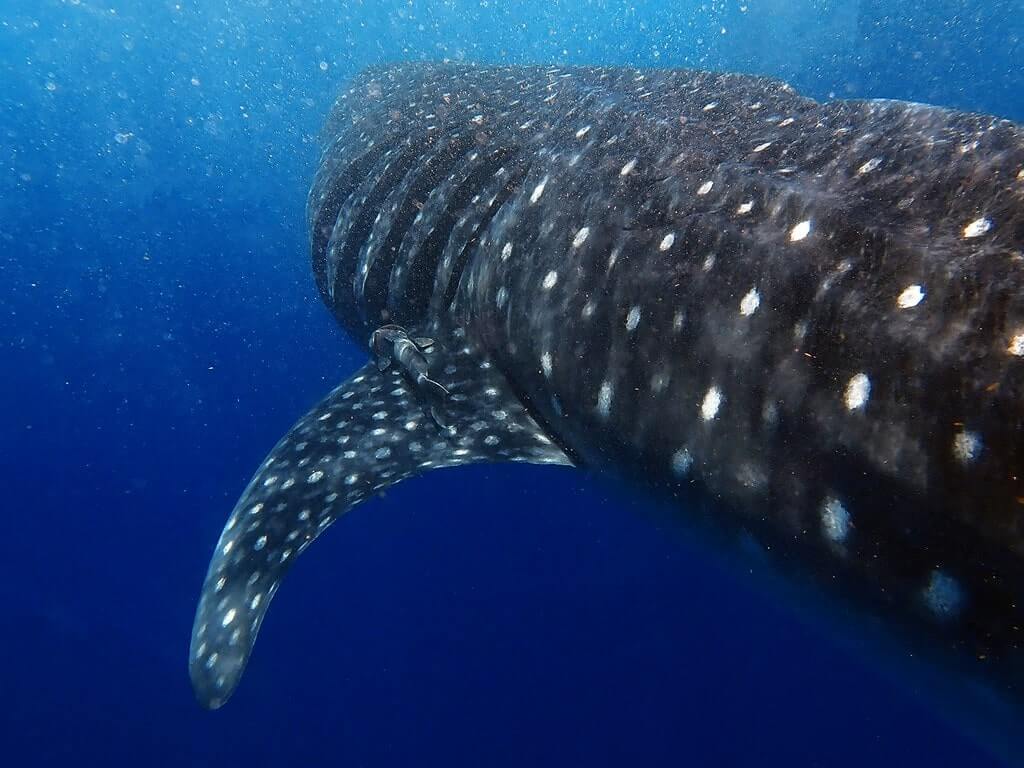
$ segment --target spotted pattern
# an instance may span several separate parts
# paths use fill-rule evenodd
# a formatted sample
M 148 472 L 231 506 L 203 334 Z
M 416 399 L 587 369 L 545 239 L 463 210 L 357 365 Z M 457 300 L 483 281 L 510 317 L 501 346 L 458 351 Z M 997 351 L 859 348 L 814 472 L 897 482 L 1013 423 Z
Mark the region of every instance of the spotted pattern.
M 567 457 L 541 430 L 509 391 L 502 377 L 455 332 L 446 333 L 434 328 L 429 335 L 438 340 L 429 352 L 431 368 L 446 372 L 440 377 L 451 394 L 445 409 L 446 428 L 439 428 L 397 366 L 380 373 L 374 363 L 363 368 L 304 416 L 270 453 L 237 504 L 224 529 L 208 571 L 194 625 L 189 668 L 199 701 L 212 709 L 221 706 L 236 688 L 268 606 L 289 567 L 314 539 L 349 509 L 397 482 L 429 470 L 477 462 L 511 461 L 545 464 L 571 464 Z
M 338 100 L 309 202 L 313 270 L 325 301 L 345 328 L 360 341 L 383 320 L 420 328 L 452 316 L 467 330 L 463 344 L 485 348 L 484 362 L 503 372 L 550 436 L 595 470 L 610 469 L 682 498 L 681 515 L 712 507 L 712 524 L 758 546 L 802 581 L 864 606 L 973 659 L 984 655 L 990 679 L 1022 691 L 1024 540 L 1021 433 L 1024 371 L 1024 185 L 1024 140 L 1019 127 L 993 118 L 891 101 L 813 102 L 774 80 L 696 71 L 418 64 L 378 68 L 360 75 Z M 294 473 L 271 466 L 257 477 L 256 494 L 337 493 L 336 504 L 371 480 L 361 461 L 397 462 L 419 439 L 426 419 L 381 406 L 366 439 L 381 440 L 368 453 L 351 438 L 331 455 L 355 464 L 338 476 L 312 461 Z M 282 543 L 265 531 L 260 551 L 292 563 L 302 539 Z M 206 663 L 217 669 L 228 648 L 207 646 Z M 253 599 L 262 611 L 272 593 L 263 582 Z M 229 630 L 243 632 L 245 612 L 238 608 Z M 501 431 L 488 430 L 482 446 L 501 444 Z M 317 506 L 305 503 L 296 512 L 315 522 Z M 233 582 L 222 574 L 213 584 L 229 595 Z M 386 442 L 401 417 L 402 443 Z M 235 558 L 243 543 L 233 543 L 224 558 Z

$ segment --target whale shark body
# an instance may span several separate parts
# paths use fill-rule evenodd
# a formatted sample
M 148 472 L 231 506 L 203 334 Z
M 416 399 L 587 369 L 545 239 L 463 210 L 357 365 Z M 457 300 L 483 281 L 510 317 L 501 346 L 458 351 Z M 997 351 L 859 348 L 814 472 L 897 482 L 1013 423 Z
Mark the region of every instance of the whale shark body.
M 435 468 L 500 461 L 558 464 L 615 473 L 675 501 L 681 517 L 726 540 L 754 542 L 776 568 L 826 596 L 877 618 L 911 649 L 944 658 L 1002 701 L 1024 702 L 1024 134 L 1004 120 L 896 101 L 813 101 L 774 79 L 695 71 L 404 64 L 365 71 L 341 95 L 325 130 L 323 155 L 308 201 L 312 265 L 320 295 L 342 325 L 374 358 L 300 419 L 263 462 L 226 523 L 206 577 L 192 635 L 189 670 L 198 700 L 209 708 L 221 706 L 236 688 L 271 599 L 288 569 L 315 538 L 345 512 L 389 485 Z

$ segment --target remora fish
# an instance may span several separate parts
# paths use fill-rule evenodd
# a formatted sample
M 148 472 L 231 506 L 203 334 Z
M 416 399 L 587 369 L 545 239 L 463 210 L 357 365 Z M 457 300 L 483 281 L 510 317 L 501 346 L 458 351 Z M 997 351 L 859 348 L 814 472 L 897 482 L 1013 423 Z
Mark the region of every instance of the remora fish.
M 206 577 L 192 635 L 189 672 L 200 703 L 219 708 L 235 690 L 271 598 L 296 557 L 339 516 L 387 486 L 434 468 L 495 461 L 554 463 L 617 472 L 679 500 L 680 515 L 731 538 L 757 541 L 780 570 L 889 624 L 898 640 L 947 658 L 1003 701 L 1024 701 L 1024 439 L 1024 132 L 1001 119 L 894 101 L 812 101 L 771 79 L 694 71 L 408 64 L 366 71 L 337 100 L 308 207 L 313 270 L 324 302 L 360 344 L 373 336 L 385 362 L 371 361 L 304 416 L 263 462 L 226 524 Z

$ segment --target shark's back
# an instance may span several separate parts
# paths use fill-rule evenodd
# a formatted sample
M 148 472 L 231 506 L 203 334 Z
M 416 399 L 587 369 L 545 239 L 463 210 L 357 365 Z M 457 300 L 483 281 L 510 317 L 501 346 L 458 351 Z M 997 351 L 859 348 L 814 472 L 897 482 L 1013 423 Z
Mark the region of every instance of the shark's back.
M 295 551 L 286 536 L 305 543 L 367 494 L 419 471 L 471 461 L 511 460 L 568 463 L 617 472 L 680 501 L 680 515 L 732 541 L 753 541 L 796 580 L 886 621 L 893 635 L 1019 708 L 1024 698 L 1024 139 L 1019 126 L 995 118 L 888 100 L 814 102 L 774 79 L 691 71 L 410 64 L 368 70 L 341 95 L 324 134 L 324 153 L 308 204 L 313 271 L 324 302 L 360 343 L 384 325 L 377 371 L 362 372 L 332 394 L 283 440 L 241 500 L 211 568 L 193 642 L 193 677 L 206 703 L 220 704 L 236 683 L 269 598 Z M 255 573 L 239 593 L 251 630 L 211 664 L 210 625 L 231 617 L 218 641 L 229 646 L 235 597 L 213 598 Z M 275 538 L 276 565 L 257 569 Z M 244 533 L 237 533 L 245 509 L 257 509 Z

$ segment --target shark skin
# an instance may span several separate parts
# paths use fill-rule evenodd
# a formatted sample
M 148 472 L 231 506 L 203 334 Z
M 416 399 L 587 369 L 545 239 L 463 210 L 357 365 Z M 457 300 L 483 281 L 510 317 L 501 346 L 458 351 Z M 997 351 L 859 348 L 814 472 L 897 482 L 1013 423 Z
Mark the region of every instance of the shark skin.
M 484 66 L 420 63 L 368 69 L 343 90 L 323 133 L 323 155 L 308 200 L 312 268 L 320 294 L 341 325 L 363 345 L 385 325 L 416 366 L 370 362 L 297 423 L 261 466 L 229 519 L 205 580 L 192 638 L 189 671 L 200 703 L 220 707 L 237 686 L 268 605 L 285 572 L 312 540 L 344 512 L 388 485 L 431 469 L 481 461 L 556 463 L 619 474 L 676 502 L 681 517 L 727 541 L 754 542 L 776 568 L 805 588 L 881 622 L 895 641 L 1018 714 L 1024 705 L 1024 129 L 1005 120 L 917 104 L 878 100 L 815 102 L 775 79 L 685 70 Z M 416 379 L 438 384 L 447 397 L 428 397 Z

